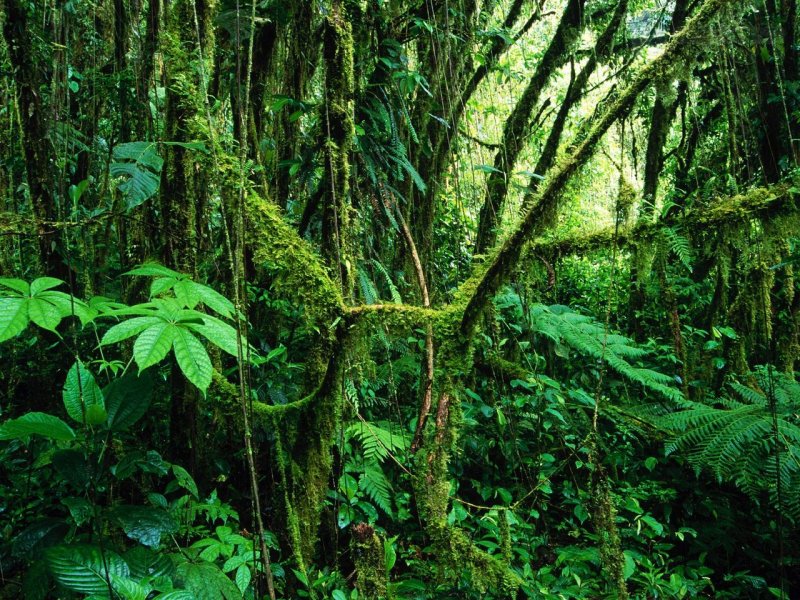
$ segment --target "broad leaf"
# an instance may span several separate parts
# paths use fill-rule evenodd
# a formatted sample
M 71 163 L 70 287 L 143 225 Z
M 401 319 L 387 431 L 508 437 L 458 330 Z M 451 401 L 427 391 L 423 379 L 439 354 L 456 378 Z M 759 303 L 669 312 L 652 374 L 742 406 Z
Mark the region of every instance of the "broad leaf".
M 28 302 L 28 312 L 30 320 L 42 328 L 52 331 L 55 331 L 62 318 L 61 312 L 57 307 L 43 299 L 33 297 Z
M 132 578 L 137 579 L 163 577 L 171 577 L 175 569 L 174 565 L 167 555 L 158 553 L 142 546 L 137 546 L 127 551 L 123 556 L 130 569 L 130 574 Z
M 128 537 L 146 546 L 155 548 L 160 544 L 162 536 L 175 533 L 179 527 L 177 521 L 165 510 L 153 507 L 139 506 L 119 506 L 113 510 L 112 515 L 119 523 Z
M 0 285 L 11 289 L 20 293 L 25 296 L 29 296 L 31 292 L 30 291 L 30 285 L 25 281 L 20 279 L 12 278 L 0 278 Z
M 77 422 L 89 425 L 96 425 L 105 421 L 107 417 L 103 395 L 92 374 L 80 361 L 74 363 L 68 374 L 62 396 L 64 405 L 68 415 Z
M 156 324 L 163 322 L 163 320 L 155 316 L 143 316 L 126 320 L 113 326 L 106 332 L 101 341 L 101 345 L 107 345 L 117 343 L 140 333 L 149 327 Z
M 102 551 L 96 546 L 77 544 L 75 545 L 63 545 L 48 549 L 45 554 L 50 572 L 60 585 L 77 593 L 100 596 L 105 598 L 109 597 L 109 581 L 112 574 L 122 577 L 129 577 L 129 568 L 119 555 L 107 549 Z
M 108 415 L 107 426 L 111 431 L 122 431 L 130 427 L 144 415 L 149 407 L 153 389 L 153 380 L 149 372 L 146 371 L 140 374 L 129 373 L 122 377 L 111 382 L 103 391 Z
M 151 326 L 144 330 L 135 341 L 133 350 L 135 359 L 138 366 L 141 371 L 161 361 L 168 353 L 176 336 L 177 328 L 172 324 L 162 320 L 162 321 Z
M 238 357 L 237 338 L 237 332 L 235 328 L 220 320 L 209 316 L 204 316 L 203 323 L 197 324 L 193 323 L 186 326 L 188 328 L 199 333 L 210 342 L 232 356 Z M 241 337 L 242 352 L 247 353 L 247 340 L 243 337 Z
M 24 330 L 29 321 L 28 312 L 28 300 L 23 298 L 4 297 L 0 299 L 0 342 L 5 341 L 17 335 Z
M 184 279 L 174 283 L 173 290 L 178 301 L 185 307 L 192 309 L 199 303 L 201 298 L 199 294 L 195 289 L 195 285 L 192 281 Z
M 208 355 L 204 347 L 195 336 L 185 329 L 181 328 L 175 328 L 176 332 L 173 343 L 174 352 L 179 366 L 187 379 L 204 392 L 211 383 L 213 368 Z
M 18 418 L 7 421 L 0 426 L 0 440 L 23 439 L 31 435 L 39 435 L 50 439 L 68 441 L 75 438 L 75 433 L 64 421 L 55 416 L 40 412 L 30 412 Z
M 242 596 L 235 584 L 214 564 L 204 562 L 195 564 L 186 562 L 178 566 L 177 575 L 179 580 L 189 592 L 191 592 L 196 600 L 240 600 Z
M 215 290 L 205 285 L 193 282 L 194 289 L 199 296 L 202 303 L 215 312 L 225 317 L 232 317 L 234 310 L 234 304 L 224 296 Z
M 44 291 L 58 286 L 64 284 L 64 281 L 51 277 L 40 277 L 31 282 L 30 287 L 30 295 L 35 296 Z
M 177 272 L 157 263 L 146 263 L 125 273 L 125 275 L 159 276 L 166 277 L 171 277 L 179 280 L 182 276 Z
M 112 161 L 110 165 L 110 174 L 114 177 L 120 177 L 126 180 L 117 188 L 123 193 L 128 211 L 136 207 L 155 195 L 159 188 L 161 171 L 163 164 L 163 160 L 156 151 L 156 144 L 152 142 L 130 142 L 115 146 L 112 155 Z
M 68 317 L 74 314 L 81 322 L 83 326 L 95 318 L 98 311 L 90 307 L 84 302 L 66 293 L 52 290 L 48 290 L 37 295 L 38 299 L 45 300 L 57 308 L 62 318 Z
M 157 296 L 172 288 L 178 281 L 178 279 L 171 277 L 155 277 L 151 283 L 150 292 L 150 299 Z

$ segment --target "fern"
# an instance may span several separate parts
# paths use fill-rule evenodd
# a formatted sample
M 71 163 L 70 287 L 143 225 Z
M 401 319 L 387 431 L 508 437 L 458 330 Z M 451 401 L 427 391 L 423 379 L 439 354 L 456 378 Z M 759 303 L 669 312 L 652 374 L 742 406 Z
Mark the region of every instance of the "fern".
M 392 486 L 379 464 L 366 464 L 364 470 L 359 479 L 359 488 L 380 508 L 390 517 L 393 515 L 391 503 L 392 493 Z
M 351 425 L 346 429 L 345 436 L 346 440 L 356 439 L 361 445 L 365 461 L 372 462 L 383 462 L 389 455 L 405 451 L 409 445 L 408 436 L 389 423 L 376 423 L 358 422 Z
M 668 245 L 669 250 L 674 253 L 687 270 L 691 272 L 693 269 L 692 265 L 694 260 L 692 248 L 688 238 L 682 232 L 680 226 L 676 225 L 670 227 L 666 226 L 662 228 L 662 232 Z
M 606 363 L 609 368 L 630 381 L 639 385 L 675 402 L 683 402 L 683 396 L 680 390 L 675 387 L 675 378 L 651 369 L 636 365 L 632 361 L 645 357 L 649 352 L 637 346 L 627 337 L 617 334 L 608 334 L 604 325 L 591 317 L 577 313 L 565 306 L 558 305 L 548 306 L 536 304 L 530 307 L 529 312 L 534 332 L 544 336 L 580 354 Z
M 771 373 L 765 367 L 755 371 L 757 388 L 731 382 L 729 389 L 736 397 L 721 399 L 716 407 L 698 403 L 688 403 L 688 409 L 655 419 L 656 424 L 674 433 L 666 445 L 667 454 L 683 452 L 697 472 L 708 471 L 721 481 L 731 481 L 753 498 L 765 490 L 774 503 L 778 505 L 778 488 L 782 490 L 783 504 L 777 508 L 796 518 L 800 518 L 800 427 L 798 423 L 797 412 L 800 407 L 800 385 L 783 374 Z M 774 389 L 774 416 L 767 393 L 768 389 Z

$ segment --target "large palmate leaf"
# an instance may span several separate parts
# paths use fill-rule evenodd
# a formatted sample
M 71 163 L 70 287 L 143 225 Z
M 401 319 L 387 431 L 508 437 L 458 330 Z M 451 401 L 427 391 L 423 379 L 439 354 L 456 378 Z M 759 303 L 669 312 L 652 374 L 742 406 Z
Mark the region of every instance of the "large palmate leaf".
M 75 421 L 89 425 L 97 425 L 104 422 L 107 417 L 103 395 L 93 375 L 83 364 L 78 361 L 72 367 L 68 373 L 62 396 L 67 414 Z
M 155 195 L 159 188 L 161 171 L 163 166 L 163 159 L 158 155 L 156 142 L 130 142 L 115 146 L 112 155 L 112 161 L 109 168 L 111 176 L 124 179 L 123 183 L 117 188 L 122 192 L 127 209 L 132 209 L 138 206 Z
M 112 575 L 123 577 L 129 577 L 129 568 L 119 555 L 107 549 L 103 551 L 97 546 L 79 544 L 58 546 L 48 549 L 45 554 L 50 573 L 61 586 L 78 593 L 108 598 L 109 594 L 109 583 Z
M 38 435 L 55 440 L 68 441 L 75 438 L 75 433 L 64 421 L 55 416 L 39 412 L 30 412 L 16 419 L 9 420 L 0 425 L 0 440 L 21 439 L 26 438 L 31 435 Z

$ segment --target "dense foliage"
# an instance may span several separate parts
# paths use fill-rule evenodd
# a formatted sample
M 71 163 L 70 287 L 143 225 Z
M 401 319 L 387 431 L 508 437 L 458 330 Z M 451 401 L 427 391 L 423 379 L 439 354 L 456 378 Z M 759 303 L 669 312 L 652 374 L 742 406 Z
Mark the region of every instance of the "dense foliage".
M 800 67 L 796 0 L 194 0 L 0 1 L 0 597 L 148 600 L 578 598 L 791 598 L 800 593 L 800 297 L 794 271 L 800 257 L 800 165 Z

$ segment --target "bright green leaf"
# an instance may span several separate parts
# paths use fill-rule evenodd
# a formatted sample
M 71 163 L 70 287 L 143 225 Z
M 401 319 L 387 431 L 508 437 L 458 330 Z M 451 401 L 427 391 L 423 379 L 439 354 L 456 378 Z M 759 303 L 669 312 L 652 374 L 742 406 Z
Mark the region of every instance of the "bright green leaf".
M 28 312 L 28 300 L 23 298 L 0 298 L 0 343 L 14 337 L 24 330 L 29 321 Z
M 62 395 L 64 405 L 68 415 L 75 421 L 89 425 L 96 425 L 106 420 L 106 415 L 104 399 L 101 391 L 90 371 L 78 361 L 73 365 L 68 373 Z
M 141 371 L 161 361 L 168 353 L 178 330 L 175 326 L 164 321 L 160 321 L 144 330 L 135 341 L 133 350 L 135 359 L 138 366 Z
M 51 331 L 55 331 L 62 318 L 61 313 L 58 308 L 49 302 L 38 298 L 33 298 L 28 301 L 28 312 L 30 320 L 42 328 Z
M 75 432 L 62 420 L 55 416 L 40 412 L 30 412 L 18 418 L 9 420 L 0 425 L 0 440 L 21 439 L 26 438 L 31 435 L 38 435 L 56 440 L 67 441 L 75 439 Z
M 123 321 L 113 326 L 106 332 L 101 341 L 101 345 L 107 345 L 117 343 L 140 333 L 149 327 L 164 322 L 161 318 L 154 316 L 147 316 L 143 317 L 137 317 Z
M 188 380 L 204 392 L 211 383 L 213 368 L 208 355 L 204 347 L 195 336 L 185 329 L 175 328 L 176 333 L 174 337 L 173 346 L 178 365 Z

